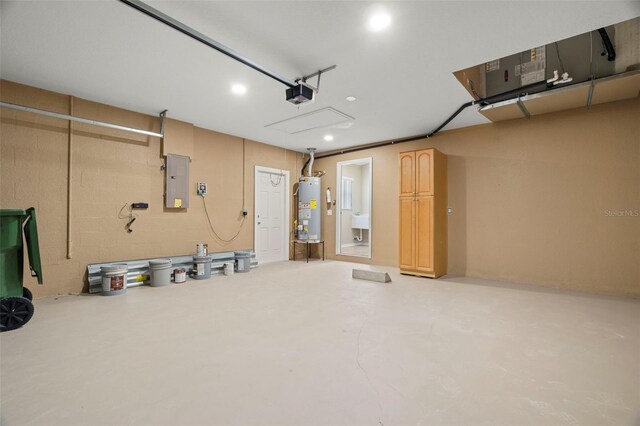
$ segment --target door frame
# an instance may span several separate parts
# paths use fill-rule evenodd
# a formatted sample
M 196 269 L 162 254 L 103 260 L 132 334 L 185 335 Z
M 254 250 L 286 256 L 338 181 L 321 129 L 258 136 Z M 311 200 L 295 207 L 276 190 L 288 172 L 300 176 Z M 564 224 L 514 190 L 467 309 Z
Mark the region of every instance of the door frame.
M 254 244 L 254 252 L 255 250 L 257 260 L 259 261 L 257 247 L 257 215 L 258 193 L 257 189 L 259 185 L 258 182 L 259 173 L 263 172 L 265 173 L 282 174 L 285 180 L 284 203 L 284 214 L 283 218 L 284 222 L 282 227 L 283 233 L 283 242 L 284 246 L 283 251 L 283 259 L 275 260 L 270 262 L 281 261 L 288 261 L 290 256 L 290 243 L 289 239 L 290 231 L 290 175 L 289 170 L 266 167 L 256 165 L 254 169 L 254 210 L 253 214 Z M 260 262 L 263 263 L 270 263 L 268 262 Z
M 372 157 L 365 157 L 352 160 L 337 162 L 336 167 L 337 178 L 336 181 L 336 234 L 336 255 L 372 259 L 372 213 L 373 185 L 373 175 L 372 171 L 373 159 Z M 341 251 L 341 238 L 342 216 L 342 166 L 359 165 L 366 161 L 368 162 L 369 170 L 369 226 L 369 234 L 368 255 L 343 254 Z

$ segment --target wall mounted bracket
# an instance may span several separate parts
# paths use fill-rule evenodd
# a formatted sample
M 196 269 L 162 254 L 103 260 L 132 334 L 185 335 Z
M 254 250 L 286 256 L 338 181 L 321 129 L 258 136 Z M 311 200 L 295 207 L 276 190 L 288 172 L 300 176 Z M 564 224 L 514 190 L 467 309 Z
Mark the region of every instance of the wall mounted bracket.
M 160 133 L 162 136 L 163 139 L 164 137 L 164 127 L 166 115 L 168 111 L 167 109 L 166 109 L 159 113 L 160 121 Z
M 517 100 L 517 104 L 523 114 L 525 118 L 530 119 L 531 116 L 528 110 L 522 101 L 520 97 L 518 97 Z
M 319 92 L 321 76 L 322 74 L 337 68 L 337 65 L 333 65 L 331 66 L 320 70 L 296 80 L 296 82 L 302 81 L 301 82 L 306 84 L 310 87 L 317 93 Z M 307 84 L 307 80 L 316 76 L 317 76 L 317 83 L 316 87 L 310 86 L 312 85 Z
M 587 99 L 587 108 L 590 109 L 592 105 L 593 96 L 595 84 L 595 76 L 592 76 L 588 94 Z

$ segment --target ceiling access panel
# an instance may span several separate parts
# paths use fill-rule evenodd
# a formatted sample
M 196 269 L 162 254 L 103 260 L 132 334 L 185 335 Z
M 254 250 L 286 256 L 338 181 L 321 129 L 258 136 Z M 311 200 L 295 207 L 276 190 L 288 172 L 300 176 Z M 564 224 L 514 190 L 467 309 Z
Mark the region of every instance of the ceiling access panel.
M 355 118 L 348 115 L 331 107 L 328 107 L 266 125 L 265 127 L 285 132 L 289 134 L 295 134 L 317 129 L 332 127 L 339 127 L 343 128 L 348 127 L 355 121 Z

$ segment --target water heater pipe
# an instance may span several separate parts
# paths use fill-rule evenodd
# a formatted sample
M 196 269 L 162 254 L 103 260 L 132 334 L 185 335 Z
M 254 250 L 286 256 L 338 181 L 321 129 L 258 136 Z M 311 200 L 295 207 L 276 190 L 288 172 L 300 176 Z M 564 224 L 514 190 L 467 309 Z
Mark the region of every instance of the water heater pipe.
M 310 155 L 309 164 L 307 171 L 307 175 L 308 177 L 312 177 L 313 175 L 313 171 L 312 173 L 314 160 L 315 150 L 317 149 L 313 148 L 308 148 L 309 154 Z
M 300 175 L 303 176 L 305 175 L 305 170 L 310 161 L 310 158 L 308 158 L 301 168 Z

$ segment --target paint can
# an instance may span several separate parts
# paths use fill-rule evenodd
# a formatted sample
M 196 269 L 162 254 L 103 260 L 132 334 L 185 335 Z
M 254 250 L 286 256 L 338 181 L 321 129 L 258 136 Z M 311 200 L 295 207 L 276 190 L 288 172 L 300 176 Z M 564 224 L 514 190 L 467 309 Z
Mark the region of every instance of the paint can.
M 229 276 L 234 274 L 234 266 L 235 266 L 234 262 L 225 262 L 224 265 L 223 272 L 225 276 Z
M 186 269 L 184 268 L 179 268 L 174 271 L 174 279 L 175 283 L 182 283 L 186 282 Z
M 171 266 L 172 262 L 171 259 L 156 259 L 149 261 L 150 279 L 150 285 L 153 287 L 159 287 L 171 284 Z
M 208 256 L 193 256 L 193 279 L 200 280 L 209 279 L 211 275 L 211 266 L 212 258 Z
M 251 255 L 251 251 L 236 251 L 234 253 L 236 264 L 236 271 L 240 273 L 248 272 L 250 271 Z
M 206 256 L 205 248 L 205 244 L 203 243 L 198 243 L 196 246 L 196 256 L 201 257 Z
M 102 295 L 109 296 L 126 293 L 127 287 L 127 276 L 128 268 L 127 264 L 122 263 L 107 265 L 101 267 L 102 283 Z

